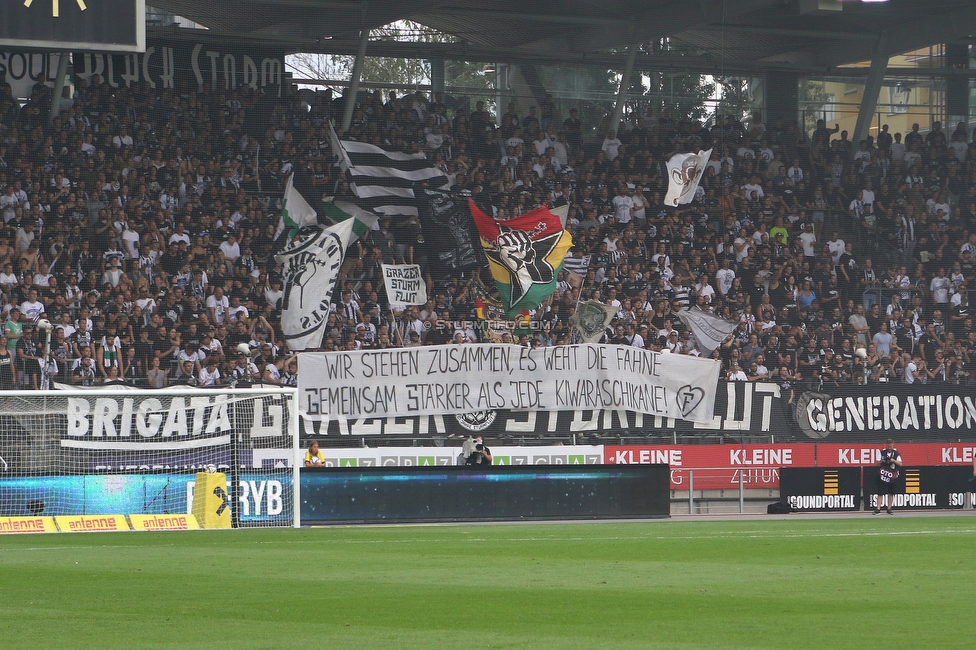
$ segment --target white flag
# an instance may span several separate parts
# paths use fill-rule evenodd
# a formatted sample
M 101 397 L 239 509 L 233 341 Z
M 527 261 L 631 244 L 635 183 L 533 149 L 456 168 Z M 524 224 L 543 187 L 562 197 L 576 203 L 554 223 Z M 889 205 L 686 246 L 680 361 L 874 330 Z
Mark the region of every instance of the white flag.
M 387 297 L 391 307 L 398 308 L 408 305 L 423 305 L 428 301 L 426 285 L 419 265 L 395 265 L 381 264 L 385 283 Z
M 718 316 L 702 311 L 697 306 L 689 310 L 682 310 L 676 313 L 678 317 L 694 336 L 703 355 L 708 356 L 734 331 L 737 325 Z
M 274 257 L 283 267 L 284 290 L 281 321 L 282 331 L 291 351 L 318 349 L 321 345 L 331 307 L 331 296 L 343 261 L 346 248 L 355 238 L 353 232 L 355 219 L 349 219 L 334 226 L 311 232 L 288 243 L 284 250 Z
M 589 300 L 580 304 L 569 321 L 580 340 L 586 343 L 597 343 L 604 335 L 608 326 L 616 314 L 616 308 L 593 300 Z
M 294 172 L 288 178 L 281 208 L 281 217 L 275 235 L 276 240 L 285 229 L 289 228 L 289 237 L 293 237 L 300 229 L 318 224 L 317 213 L 293 186 Z
M 564 204 L 553 208 L 549 211 L 551 212 L 559 217 L 562 228 L 566 229 L 566 224 L 568 220 L 569 210 L 569 203 Z
M 690 203 L 694 197 L 711 154 L 712 150 L 701 151 L 697 154 L 691 153 L 675 154 L 667 163 L 669 179 L 669 187 L 665 199 L 665 205 L 673 206 Z

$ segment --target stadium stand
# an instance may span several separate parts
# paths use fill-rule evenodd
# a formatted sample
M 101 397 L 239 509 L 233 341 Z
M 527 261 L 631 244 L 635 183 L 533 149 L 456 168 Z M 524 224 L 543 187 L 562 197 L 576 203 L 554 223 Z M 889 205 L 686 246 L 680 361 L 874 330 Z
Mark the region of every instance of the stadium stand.
M 570 317 L 581 300 L 596 299 L 618 309 L 606 341 L 697 355 L 696 341 L 673 314 L 694 304 L 740 324 L 715 355 L 724 362 L 727 378 L 814 387 L 855 382 L 967 382 L 976 378 L 976 331 L 970 299 L 976 268 L 976 147 L 963 123 L 947 134 L 936 121 L 928 131 L 854 144 L 821 123 L 808 135 L 793 121 L 765 125 L 757 114 L 747 125 L 732 115 L 706 126 L 665 110 L 627 114 L 619 129 L 590 142 L 576 116 L 509 109 L 499 128 L 485 109 L 449 111 L 439 96 L 364 93 L 349 130 L 338 136 L 402 152 L 424 152 L 451 184 L 501 221 L 539 206 L 568 204 L 574 269 L 585 275 L 581 285 L 565 270 L 556 293 L 530 318 L 537 326 L 479 330 L 468 326 L 492 300 L 477 271 L 448 278 L 429 277 L 431 301 L 393 314 L 382 296 L 381 262 L 428 263 L 427 244 L 440 233 L 424 231 L 414 216 L 385 217 L 349 250 L 322 350 L 477 341 L 489 336 L 521 345 L 560 345 L 571 341 Z M 38 338 L 30 324 L 42 314 L 58 326 L 52 347 L 58 381 L 83 386 L 114 382 L 159 387 L 170 383 L 216 385 L 239 379 L 295 385 L 296 367 L 279 330 L 281 284 L 273 257 L 280 198 L 290 172 L 313 207 L 326 197 L 357 199 L 334 159 L 327 121 L 341 117 L 344 98 L 294 92 L 280 100 L 243 86 L 234 91 L 151 90 L 145 83 L 113 89 L 97 75 L 78 82 L 58 117 L 48 124 L 51 89 L 38 84 L 23 107 L 0 86 L 0 281 L 8 349 L 18 358 L 18 388 L 39 388 Z M 676 210 L 661 205 L 668 183 L 665 162 L 673 152 L 715 149 L 695 202 Z M 239 344 L 249 345 L 251 359 L 235 358 Z

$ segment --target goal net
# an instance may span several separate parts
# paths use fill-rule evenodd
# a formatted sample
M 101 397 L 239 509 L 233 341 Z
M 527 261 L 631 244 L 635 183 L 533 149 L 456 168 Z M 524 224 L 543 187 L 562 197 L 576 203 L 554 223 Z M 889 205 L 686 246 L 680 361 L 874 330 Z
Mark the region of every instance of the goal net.
M 31 525 L 22 518 L 53 518 L 59 530 L 66 524 L 84 526 L 87 518 L 116 517 L 113 521 L 148 530 L 168 522 L 188 520 L 165 516 L 195 514 L 193 528 L 297 526 L 298 456 L 296 394 L 294 389 L 253 388 L 216 390 L 194 389 L 163 391 L 135 390 L 97 390 L 0 393 L 0 529 Z M 201 480 L 206 492 L 196 489 Z

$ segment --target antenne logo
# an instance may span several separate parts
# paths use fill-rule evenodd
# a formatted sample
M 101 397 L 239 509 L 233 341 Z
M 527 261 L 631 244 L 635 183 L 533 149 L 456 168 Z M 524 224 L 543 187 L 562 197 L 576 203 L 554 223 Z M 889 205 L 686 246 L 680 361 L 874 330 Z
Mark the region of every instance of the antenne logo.
M 839 472 L 836 470 L 825 470 L 823 478 L 823 495 L 835 495 L 839 494 Z
M 921 492 L 920 487 L 920 470 L 916 469 L 907 469 L 905 472 L 905 490 L 906 494 L 918 494 Z

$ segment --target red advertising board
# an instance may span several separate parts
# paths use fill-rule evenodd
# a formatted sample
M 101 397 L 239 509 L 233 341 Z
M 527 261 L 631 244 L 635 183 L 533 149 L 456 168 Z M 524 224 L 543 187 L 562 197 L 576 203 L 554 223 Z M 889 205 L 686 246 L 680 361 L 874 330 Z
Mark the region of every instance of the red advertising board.
M 671 490 L 687 490 L 691 478 L 695 489 L 737 489 L 740 481 L 748 488 L 779 488 L 779 467 L 835 467 L 873 465 L 877 462 L 882 445 L 857 444 L 849 445 L 829 443 L 788 443 L 784 444 L 752 444 L 604 446 L 604 464 L 667 464 L 671 466 Z M 976 443 L 905 443 L 897 446 L 905 464 L 917 466 L 958 465 L 971 465 L 976 454 Z M 695 470 L 692 477 L 688 470 Z

